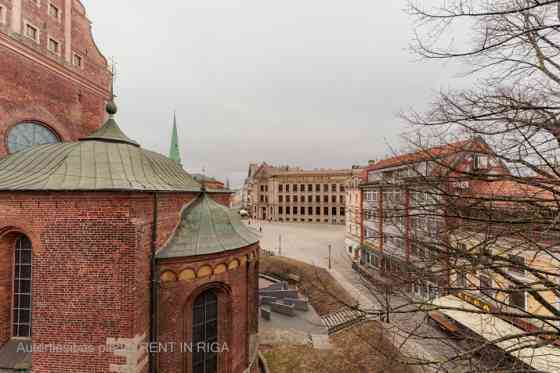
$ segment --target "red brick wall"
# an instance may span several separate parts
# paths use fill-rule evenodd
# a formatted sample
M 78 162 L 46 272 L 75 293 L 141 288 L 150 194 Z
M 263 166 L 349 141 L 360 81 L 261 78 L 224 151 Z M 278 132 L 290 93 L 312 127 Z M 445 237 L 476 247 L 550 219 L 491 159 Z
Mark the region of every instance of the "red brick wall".
M 161 261 L 157 264 L 159 275 L 169 271 L 179 276 L 184 269 L 193 269 L 196 273 L 201 266 L 209 265 L 214 269 L 221 264 L 227 264 L 236 259 L 241 259 L 239 267 L 222 273 L 214 273 L 210 276 L 189 281 L 160 282 L 158 310 L 158 339 L 160 343 L 180 345 L 192 341 L 192 304 L 197 295 L 208 287 L 217 289 L 219 299 L 219 344 L 226 342 L 230 351 L 219 354 L 220 372 L 242 373 L 249 365 L 249 336 L 257 332 L 257 313 L 258 255 L 249 260 L 245 259 L 252 253 L 258 252 L 258 245 L 253 245 L 246 248 L 230 252 L 212 255 Z M 158 368 L 160 373 L 191 372 L 190 354 L 175 350 L 160 353 L 158 357 Z
M 148 193 L 12 193 L 2 192 L 0 198 L 0 342 L 5 342 L 10 333 L 9 306 L 11 271 L 13 236 L 3 234 L 9 227 L 29 235 L 33 245 L 33 343 L 80 344 L 104 346 L 108 337 L 117 338 L 129 338 L 148 333 L 149 318 L 149 261 L 152 215 L 152 195 Z M 125 360 L 108 353 L 70 355 L 38 352 L 33 355 L 33 372 L 82 372 L 85 365 L 89 371 L 108 371 L 109 364 L 124 364 Z M 177 225 L 180 207 L 195 195 L 187 193 L 162 195 L 159 215 L 162 219 L 158 224 L 163 238 L 169 234 L 170 227 Z
M 38 344 L 81 345 L 105 346 L 107 338 L 131 338 L 149 334 L 149 277 L 154 198 L 152 193 L 57 193 L 53 192 L 33 193 L 0 192 L 0 345 L 10 337 L 11 273 L 15 233 L 5 234 L 14 231 L 26 234 L 33 243 L 33 342 Z M 255 259 L 249 264 L 243 263 L 239 268 L 212 277 L 211 281 L 220 281 L 231 288 L 234 330 L 230 342 L 236 349 L 232 356 L 232 372 L 237 372 L 247 365 L 248 353 L 248 331 L 256 333 L 257 302 L 256 293 L 258 272 Z M 33 372 L 81 372 L 86 365 L 89 371 L 108 371 L 110 364 L 125 365 L 125 359 L 109 353 L 65 354 L 36 352 L 33 356 Z M 157 247 L 161 247 L 169 238 L 178 224 L 182 207 L 197 196 L 192 193 L 158 193 Z M 229 261 L 232 257 L 241 258 L 256 250 L 256 246 L 237 252 L 205 258 L 191 258 L 172 265 L 178 268 L 206 261 L 212 265 Z M 184 304 L 190 291 L 208 281 L 204 280 L 187 285 L 189 291 L 167 294 L 165 298 L 173 304 Z M 168 319 L 163 319 L 163 327 L 168 327 Z M 170 301 L 169 296 L 178 297 Z
M 0 110 L 0 157 L 7 154 L 5 140 L 8 128 L 22 121 L 38 121 L 53 129 L 65 141 L 72 141 L 89 134 L 103 124 L 105 117 L 104 103 L 109 96 L 110 73 L 107 68 L 107 62 L 96 47 L 90 32 L 91 25 L 78 1 L 73 0 L 72 23 L 72 51 L 79 53 L 84 58 L 83 69 L 75 67 L 65 61 L 64 22 L 66 0 L 53 0 L 58 6 L 61 13 L 60 22 L 48 15 L 48 1 L 41 1 L 39 8 L 31 1 L 22 1 L 23 11 L 22 20 L 27 20 L 40 29 L 40 45 L 20 35 L 14 35 L 10 29 L 12 2 L 5 0 L 0 0 L 0 4 L 8 8 L 7 25 L 0 25 Z M 60 56 L 55 55 L 47 50 L 47 40 L 49 35 L 59 41 L 61 50 Z M 22 33 L 25 25 L 22 21 Z

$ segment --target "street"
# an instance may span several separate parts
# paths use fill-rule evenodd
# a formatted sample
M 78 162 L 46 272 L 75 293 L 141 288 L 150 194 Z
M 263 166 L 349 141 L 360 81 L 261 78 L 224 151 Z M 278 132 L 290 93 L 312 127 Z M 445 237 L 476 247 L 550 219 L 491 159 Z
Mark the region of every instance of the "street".
M 277 255 L 281 255 L 329 269 L 329 245 L 332 245 L 331 258 L 331 274 L 353 296 L 358 300 L 363 309 L 381 309 L 378 299 L 383 299 L 384 295 L 379 293 L 351 268 L 351 261 L 345 250 L 344 226 L 311 224 L 256 222 L 252 221 L 252 227 L 258 229 L 262 227 L 261 248 L 272 251 Z M 422 357 L 426 359 L 441 360 L 463 351 L 457 343 L 446 336 L 440 329 L 426 322 L 425 314 L 421 312 L 391 314 L 391 324 L 384 324 L 394 337 L 394 344 L 401 347 L 401 351 L 407 355 Z M 464 363 L 448 363 L 435 369 L 420 367 L 419 372 L 470 372 L 474 370 L 472 364 Z M 393 297 L 390 302 L 393 307 L 404 300 Z

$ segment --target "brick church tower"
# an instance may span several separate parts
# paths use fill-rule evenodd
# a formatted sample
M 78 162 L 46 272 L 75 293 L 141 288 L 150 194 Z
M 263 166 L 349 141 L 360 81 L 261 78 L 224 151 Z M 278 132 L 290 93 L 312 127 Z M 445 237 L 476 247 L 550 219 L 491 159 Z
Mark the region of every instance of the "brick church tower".
M 223 205 L 229 200 L 229 191 L 205 189 L 174 161 L 162 155 L 146 150 L 123 133 L 113 118 L 117 108 L 112 102 L 107 105 L 108 120 L 95 132 L 76 141 L 35 146 L 0 158 L 0 372 L 67 373 L 98 372 L 163 373 L 257 373 L 258 298 L 259 239 L 240 221 L 240 216 Z
M 91 34 L 91 25 L 79 0 L 0 0 L 0 157 L 22 150 L 35 145 L 64 141 L 74 141 L 95 131 L 103 121 L 105 115 L 103 105 L 109 98 L 110 75 L 105 57 L 99 51 Z

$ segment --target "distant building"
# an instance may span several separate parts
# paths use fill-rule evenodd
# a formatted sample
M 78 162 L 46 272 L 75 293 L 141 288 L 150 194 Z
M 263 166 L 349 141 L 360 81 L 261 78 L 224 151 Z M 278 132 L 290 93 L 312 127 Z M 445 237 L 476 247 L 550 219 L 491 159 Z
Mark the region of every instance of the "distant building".
M 101 54 L 91 34 L 91 23 L 87 18 L 84 6 L 77 0 L 52 0 L 48 1 L 0 0 L 0 106 L 0 157 L 15 153 L 37 145 L 74 141 L 87 136 L 96 130 L 104 121 L 106 114 L 103 109 L 105 103 L 110 97 L 110 87 L 111 75 L 106 58 Z
M 230 190 L 228 189 L 227 189 L 224 183 L 218 180 L 213 177 L 208 176 L 204 174 L 197 173 L 193 173 L 192 175 L 194 179 L 202 185 L 207 189 L 214 190 Z
M 246 195 L 246 207 L 253 218 L 265 220 L 284 222 L 295 222 L 345 224 L 346 206 L 346 198 L 345 185 L 352 175 L 352 170 L 341 170 L 323 169 L 307 170 L 287 166 L 281 167 L 274 167 L 262 162 L 261 166 L 250 165 L 248 178 L 244 187 Z

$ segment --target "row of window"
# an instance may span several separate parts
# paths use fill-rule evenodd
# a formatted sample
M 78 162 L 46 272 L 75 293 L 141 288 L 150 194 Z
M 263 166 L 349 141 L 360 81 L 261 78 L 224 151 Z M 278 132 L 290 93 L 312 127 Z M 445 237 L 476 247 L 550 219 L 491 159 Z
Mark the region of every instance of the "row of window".
M 404 203 L 405 196 L 406 192 L 402 190 L 398 189 L 394 190 L 382 192 L 372 191 L 365 191 L 364 196 L 365 201 L 369 202 L 373 202 L 378 201 L 379 195 L 383 192 L 383 199 L 386 204 L 389 202 L 389 204 L 394 203 Z M 431 200 L 435 195 L 428 192 L 420 191 L 412 191 L 411 194 L 411 201 L 413 205 L 415 205 L 426 202 Z
M 24 36 L 29 39 L 38 44 L 40 44 L 40 28 L 29 21 L 25 19 L 24 24 Z M 55 55 L 60 56 L 62 51 L 62 46 L 61 42 L 52 36 L 48 36 L 47 41 L 47 50 Z M 79 68 L 83 68 L 83 57 L 77 53 L 72 53 L 72 65 Z M 49 4 L 49 16 L 60 18 L 60 11 L 54 4 Z M 0 5 L 0 24 L 5 24 L 7 19 L 7 9 Z
M 61 21 L 62 17 L 62 13 L 57 5 L 50 1 L 48 3 L 47 12 L 49 16 L 57 20 L 57 21 Z M 41 7 L 41 0 L 29 0 L 33 3 L 38 7 Z
M 331 216 L 346 216 L 345 208 L 341 207 L 339 210 L 336 206 L 329 209 L 329 207 L 314 207 L 316 208 L 300 206 L 299 208 L 296 206 L 293 207 L 289 206 L 279 206 L 278 211 L 279 215 L 312 215 L 319 215 L 329 216 L 329 211 L 331 212 Z
M 316 195 L 314 200 L 312 195 L 306 196 L 296 196 L 298 195 L 291 196 L 289 195 L 285 196 L 281 195 L 277 197 L 279 203 L 288 202 L 304 202 L 313 203 L 315 200 L 315 203 L 321 203 L 321 201 L 324 203 L 329 203 L 329 200 L 333 203 L 339 202 L 344 205 L 345 201 L 345 196 L 341 195 L 337 197 L 337 195 L 330 195 L 330 200 L 328 195 L 324 195 L 322 199 L 318 194 Z
M 315 218 L 317 219 L 309 218 L 300 218 L 302 219 L 295 218 L 285 217 L 287 218 L 280 217 L 277 221 L 284 222 L 292 222 L 313 223 L 324 223 L 337 224 L 337 222 L 336 218 L 330 219 L 325 219 Z
M 288 193 L 291 191 L 294 192 L 306 192 L 310 193 L 314 191 L 317 192 L 321 192 L 321 184 L 278 184 L 278 192 L 281 193 L 285 192 Z M 322 184 L 322 189 L 324 193 L 331 192 L 345 192 L 345 188 L 344 184 Z

